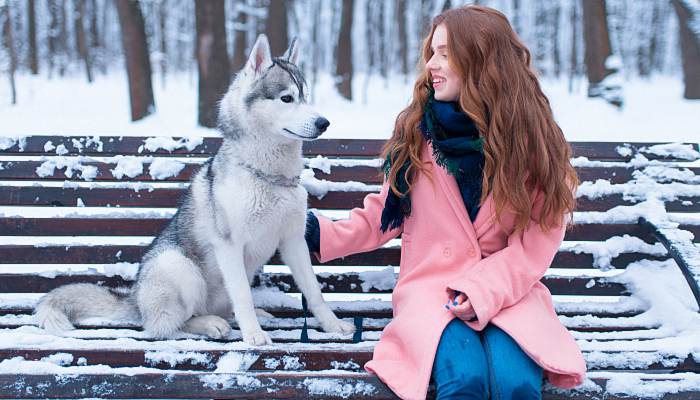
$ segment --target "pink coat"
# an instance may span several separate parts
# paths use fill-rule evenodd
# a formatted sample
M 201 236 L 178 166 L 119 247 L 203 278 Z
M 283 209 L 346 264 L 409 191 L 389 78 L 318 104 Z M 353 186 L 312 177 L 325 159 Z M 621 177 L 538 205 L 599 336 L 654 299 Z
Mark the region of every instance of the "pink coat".
M 512 212 L 502 214 L 503 230 L 495 221 L 493 198 L 489 195 L 472 223 L 467 214 L 455 179 L 433 161 L 431 145 L 424 141 L 421 158 L 432 171 L 434 186 L 424 174 L 418 177 L 412 190 L 412 213 L 402 227 L 382 233 L 380 229 L 380 218 L 388 188 L 385 181 L 379 194 L 366 195 L 363 207 L 351 210 L 349 219 L 335 221 L 319 216 L 320 230 L 320 252 L 317 256 L 321 262 L 356 253 L 374 250 L 402 233 L 400 272 L 392 297 L 393 319 L 385 328 L 370 360 L 364 366 L 365 370 L 374 373 L 402 399 L 425 399 L 437 346 L 443 329 L 456 316 L 444 307 L 455 290 L 465 293 L 471 301 L 479 320 L 465 323 L 479 332 L 490 322 L 507 332 L 533 360 L 544 369 L 544 375 L 554 386 L 569 388 L 582 384 L 586 371 L 585 360 L 573 337 L 560 322 L 555 313 L 550 292 L 540 281 L 553 259 L 564 237 L 564 226 L 544 233 L 533 218 L 524 233 L 513 234 L 514 220 Z M 541 206 L 541 198 L 536 197 L 532 214 Z

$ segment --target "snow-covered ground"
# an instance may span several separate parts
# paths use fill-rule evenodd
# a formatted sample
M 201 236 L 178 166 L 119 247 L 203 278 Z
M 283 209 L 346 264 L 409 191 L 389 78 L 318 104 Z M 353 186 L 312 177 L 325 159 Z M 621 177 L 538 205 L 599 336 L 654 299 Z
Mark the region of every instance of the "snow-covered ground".
M 9 136 L 69 134 L 75 135 L 216 136 L 216 130 L 198 127 L 196 123 L 197 86 L 196 77 L 185 74 L 169 76 L 164 88 L 159 78 L 154 77 L 156 113 L 137 123 L 130 123 L 126 77 L 121 73 L 113 73 L 107 76 L 98 76 L 91 86 L 81 77 L 50 79 L 23 74 L 17 77 L 18 105 L 10 106 L 8 88 L 4 80 L 0 86 L 0 136 Z M 700 128 L 697 122 L 700 114 L 700 100 L 692 101 L 682 99 L 683 85 L 680 77 L 657 77 L 650 80 L 632 80 L 624 82 L 625 107 L 619 110 L 599 99 L 589 99 L 585 96 L 586 82 L 574 81 L 573 92 L 569 94 L 567 81 L 542 81 L 543 89 L 549 98 L 556 117 L 568 140 L 589 141 L 700 141 Z M 321 76 L 313 92 L 313 99 L 320 112 L 332 122 L 324 138 L 387 138 L 391 133 L 396 114 L 408 104 L 412 91 L 412 82 L 396 77 L 387 81 L 375 76 L 367 80 L 367 76 L 359 75 L 354 79 L 355 101 L 349 102 L 336 95 L 331 77 Z

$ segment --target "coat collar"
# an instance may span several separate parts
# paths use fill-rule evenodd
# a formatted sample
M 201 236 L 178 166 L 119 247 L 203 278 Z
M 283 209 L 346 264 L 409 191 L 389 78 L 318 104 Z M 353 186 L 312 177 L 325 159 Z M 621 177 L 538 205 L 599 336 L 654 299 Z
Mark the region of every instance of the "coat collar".
M 440 186 L 448 200 L 459 222 L 471 240 L 478 244 L 478 239 L 488 227 L 493 215 L 493 202 L 492 193 L 488 194 L 484 202 L 481 206 L 473 223 L 468 215 L 455 178 L 447 173 L 444 169 L 438 165 L 432 156 L 432 145 L 428 142 L 424 140 L 423 147 L 424 157 L 428 158 L 432 164 L 433 168 L 433 176 L 437 177 Z

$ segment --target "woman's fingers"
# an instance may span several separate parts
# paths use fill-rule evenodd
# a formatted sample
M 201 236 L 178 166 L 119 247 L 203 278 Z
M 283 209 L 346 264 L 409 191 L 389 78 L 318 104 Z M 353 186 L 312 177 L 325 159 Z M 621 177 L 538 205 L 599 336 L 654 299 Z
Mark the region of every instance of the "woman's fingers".
M 454 314 L 461 319 L 466 320 L 470 320 L 477 316 L 476 315 L 472 305 L 470 301 L 467 298 L 463 303 L 457 306 L 451 308 Z

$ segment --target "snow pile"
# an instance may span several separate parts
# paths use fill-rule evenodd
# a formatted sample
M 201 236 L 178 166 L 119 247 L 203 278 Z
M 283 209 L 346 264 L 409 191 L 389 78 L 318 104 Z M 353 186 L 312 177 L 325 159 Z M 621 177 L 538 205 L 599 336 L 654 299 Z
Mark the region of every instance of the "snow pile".
M 211 366 L 211 355 L 206 353 L 187 351 L 146 351 L 144 354 L 144 358 L 146 363 L 153 366 L 161 363 L 168 364 L 172 367 L 174 367 L 179 364 L 187 363 L 188 362 L 196 365 Z
M 365 382 L 351 383 L 347 383 L 340 379 L 328 378 L 306 378 L 302 383 L 311 395 L 328 396 L 339 396 L 343 398 L 352 398 L 356 396 L 369 396 L 376 393 L 379 390 L 373 385 Z
M 18 146 L 20 152 L 23 152 L 26 146 L 26 137 L 22 136 L 0 136 L 0 150 L 6 150 L 11 148 L 16 145 Z
M 87 181 L 94 180 L 98 173 L 97 167 L 89 165 L 82 165 L 83 162 L 93 161 L 88 158 L 82 156 L 76 157 L 71 157 L 57 156 L 55 157 L 42 157 L 42 160 L 46 160 L 40 166 L 36 168 L 36 174 L 42 178 L 54 175 L 56 169 L 61 169 L 65 168 L 64 175 L 68 178 L 72 178 L 75 172 L 80 172 L 80 178 Z
M 577 254 L 584 253 L 592 254 L 594 260 L 593 266 L 604 271 L 615 268 L 611 263 L 612 259 L 624 253 L 632 253 L 636 252 L 659 256 L 667 255 L 667 251 L 661 243 L 649 244 L 637 237 L 626 235 L 612 237 L 603 242 L 590 242 L 584 241 L 576 242 L 572 241 L 564 242 L 559 249 L 571 251 Z
M 115 168 L 111 169 L 113 176 L 117 179 L 122 179 L 122 177 L 126 176 L 130 178 L 133 178 L 143 173 L 143 168 L 142 161 L 143 161 L 140 157 L 130 156 L 123 156 L 119 155 L 114 157 L 116 164 Z
M 691 144 L 684 144 L 679 142 L 675 143 L 659 144 L 647 147 L 647 146 L 640 148 L 639 152 L 665 157 L 670 157 L 688 160 L 695 160 L 700 158 L 700 152 L 694 150 Z
M 245 353 L 232 351 L 227 353 L 220 357 L 216 365 L 215 373 L 229 373 L 249 370 L 252 365 L 261 357 L 257 354 L 246 352 Z
M 181 148 L 185 148 L 190 152 L 203 143 L 203 137 L 183 137 L 177 140 L 170 137 L 150 137 L 145 140 L 143 145 L 139 147 L 138 152 L 141 153 L 144 149 L 150 152 L 155 152 L 161 149 L 171 152 Z
M 301 176 L 301 183 L 310 195 L 316 196 L 318 199 L 322 199 L 329 191 L 340 192 L 342 191 L 347 192 L 358 191 L 375 192 L 379 192 L 382 186 L 378 185 L 371 185 L 360 182 L 352 181 L 336 182 L 325 180 L 320 180 L 315 178 L 313 170 L 307 168 L 302 171 Z
M 168 178 L 177 176 L 184 168 L 185 164 L 179 161 L 162 158 L 155 158 L 149 166 L 149 175 L 155 180 L 163 180 Z

